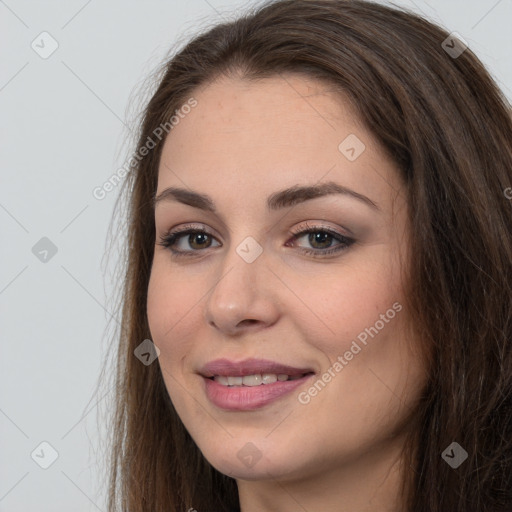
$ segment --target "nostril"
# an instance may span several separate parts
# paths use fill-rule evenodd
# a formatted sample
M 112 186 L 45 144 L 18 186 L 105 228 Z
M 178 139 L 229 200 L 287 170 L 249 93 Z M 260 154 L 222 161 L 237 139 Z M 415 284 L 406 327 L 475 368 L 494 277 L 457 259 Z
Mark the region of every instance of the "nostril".
M 258 322 L 258 320 L 252 319 L 247 319 L 242 321 L 237 325 L 242 326 L 247 325 L 251 325 Z

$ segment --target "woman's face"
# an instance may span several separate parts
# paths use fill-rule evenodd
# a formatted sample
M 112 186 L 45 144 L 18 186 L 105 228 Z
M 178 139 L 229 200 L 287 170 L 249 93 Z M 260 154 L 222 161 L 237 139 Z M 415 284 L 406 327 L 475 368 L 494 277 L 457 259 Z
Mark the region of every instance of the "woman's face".
M 224 78 L 196 91 L 197 105 L 172 129 L 164 145 L 159 171 L 156 208 L 156 245 L 148 293 L 148 315 L 152 339 L 161 352 L 158 359 L 169 395 L 185 426 L 209 462 L 223 473 L 242 480 L 303 479 L 366 461 L 375 465 L 387 454 L 396 453 L 406 417 L 422 389 L 424 368 L 411 349 L 416 342 L 408 333 L 400 266 L 407 262 L 408 213 L 404 190 L 396 168 L 343 100 L 319 82 L 293 75 L 256 81 Z M 163 237 L 184 230 L 184 234 L 160 245 Z M 189 229 L 202 229 L 204 233 L 187 234 Z

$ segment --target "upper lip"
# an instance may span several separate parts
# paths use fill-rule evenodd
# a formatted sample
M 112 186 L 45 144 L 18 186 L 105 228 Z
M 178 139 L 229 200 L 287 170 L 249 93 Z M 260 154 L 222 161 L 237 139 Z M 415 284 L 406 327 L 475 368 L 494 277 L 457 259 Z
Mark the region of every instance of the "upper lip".
M 243 376 L 268 373 L 275 374 L 285 374 L 291 376 L 313 372 L 312 368 L 299 368 L 269 360 L 251 358 L 239 361 L 232 361 L 225 358 L 210 361 L 199 370 L 201 375 L 208 378 L 215 376 Z

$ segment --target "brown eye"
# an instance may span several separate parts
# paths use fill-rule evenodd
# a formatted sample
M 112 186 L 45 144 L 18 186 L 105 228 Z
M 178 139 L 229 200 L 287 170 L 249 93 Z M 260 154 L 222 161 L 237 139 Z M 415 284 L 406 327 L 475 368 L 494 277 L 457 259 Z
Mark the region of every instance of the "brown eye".
M 170 250 L 174 256 L 189 256 L 199 252 L 212 246 L 212 241 L 216 239 L 205 230 L 196 228 L 194 229 L 185 229 L 168 234 L 160 238 L 160 242 L 158 244 Z
M 316 231 L 318 232 L 309 233 L 308 238 L 308 242 L 314 247 L 318 249 L 323 249 L 328 248 L 333 240 L 333 236 L 328 233 L 324 232 Z M 320 246 L 316 246 L 317 243 Z
M 307 236 L 307 242 L 313 249 L 301 247 L 301 251 L 305 254 L 317 257 L 321 257 L 332 254 L 338 253 L 345 250 L 355 242 L 355 240 L 333 230 L 323 227 L 308 226 L 308 228 L 294 233 L 293 240 L 296 241 Z M 339 244 L 333 245 L 334 240 Z
M 209 243 L 205 246 L 203 246 L 208 240 L 209 239 L 209 235 L 205 233 L 202 232 L 198 233 L 189 234 L 188 241 L 190 247 L 197 249 L 203 249 L 209 247 L 211 244 L 211 238 Z M 198 246 L 202 246 L 204 247 L 196 247 Z

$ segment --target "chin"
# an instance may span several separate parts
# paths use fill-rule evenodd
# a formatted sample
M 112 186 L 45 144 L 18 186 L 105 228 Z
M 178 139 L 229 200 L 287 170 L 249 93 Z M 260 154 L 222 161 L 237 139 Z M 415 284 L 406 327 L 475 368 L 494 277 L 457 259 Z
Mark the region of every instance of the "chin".
M 203 454 L 208 461 L 215 469 L 223 474 L 236 479 L 252 481 L 259 480 L 269 480 L 277 478 L 287 480 L 295 477 L 299 477 L 302 472 L 297 466 L 296 454 L 293 450 L 289 453 L 278 453 L 275 446 L 268 446 L 260 450 L 250 441 L 239 442 L 233 442 L 229 447 L 225 445 L 216 450 L 202 450 Z M 271 459 L 265 454 L 271 454 Z M 292 466 L 291 461 L 296 463 Z

